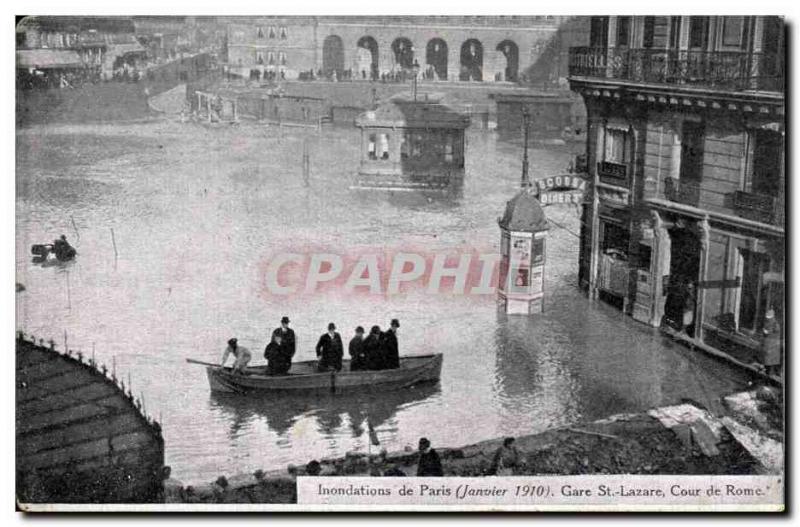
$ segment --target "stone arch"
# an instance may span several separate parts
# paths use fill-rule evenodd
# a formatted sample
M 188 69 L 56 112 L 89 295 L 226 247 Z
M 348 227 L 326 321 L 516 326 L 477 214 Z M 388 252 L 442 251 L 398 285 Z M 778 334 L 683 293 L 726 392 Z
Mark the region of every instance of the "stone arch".
M 515 82 L 518 80 L 519 70 L 519 49 L 517 44 L 513 41 L 507 38 L 498 44 L 496 50 L 504 56 L 506 61 L 506 65 L 503 74 L 503 80 L 511 82 Z
M 391 47 L 393 52 L 395 63 L 403 69 L 411 69 L 414 62 L 414 46 L 410 39 L 403 37 L 398 37 L 392 42 Z
M 459 80 L 466 81 L 470 81 L 474 80 L 479 81 L 483 81 L 483 45 L 478 39 L 468 39 L 461 45 L 460 62 L 460 71 Z
M 436 79 L 443 80 L 447 80 L 448 56 L 448 47 L 446 42 L 440 38 L 433 38 L 428 43 L 426 47 L 426 63 L 433 68 L 433 72 Z
M 345 61 L 344 56 L 344 47 L 342 39 L 337 35 L 329 35 L 324 39 L 323 46 L 323 58 L 322 65 L 323 75 L 327 77 L 332 77 L 334 71 L 338 79 L 341 79 L 343 74 Z
M 359 76 L 368 76 L 372 79 L 377 79 L 379 75 L 379 49 L 377 41 L 374 37 L 367 35 L 360 38 L 357 42 L 357 47 L 359 50 L 366 50 L 369 54 L 369 56 L 364 55 L 364 61 L 360 53 L 356 70 Z

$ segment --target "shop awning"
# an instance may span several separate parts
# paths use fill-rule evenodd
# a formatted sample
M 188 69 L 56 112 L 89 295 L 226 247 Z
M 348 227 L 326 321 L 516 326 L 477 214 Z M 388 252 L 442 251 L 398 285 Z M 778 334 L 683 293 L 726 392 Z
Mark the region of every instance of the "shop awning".
M 31 49 L 29 50 L 18 50 L 16 53 L 16 60 L 17 68 L 30 68 L 49 69 L 66 68 L 83 67 L 84 65 L 79 55 L 76 51 L 63 49 Z

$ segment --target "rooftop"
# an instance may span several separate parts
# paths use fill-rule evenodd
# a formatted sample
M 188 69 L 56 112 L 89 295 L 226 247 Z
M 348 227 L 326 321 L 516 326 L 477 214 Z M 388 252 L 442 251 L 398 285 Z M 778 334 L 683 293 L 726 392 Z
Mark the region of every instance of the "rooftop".
M 470 117 L 463 113 L 446 101 L 443 95 L 435 93 L 420 93 L 415 101 L 410 94 L 399 94 L 394 96 L 374 109 L 361 114 L 356 120 L 356 127 L 425 128 L 464 129 L 470 125 Z
M 535 232 L 549 229 L 547 219 L 538 200 L 533 195 L 529 189 L 523 189 L 513 198 L 507 202 L 504 216 L 498 222 L 501 228 L 512 231 Z

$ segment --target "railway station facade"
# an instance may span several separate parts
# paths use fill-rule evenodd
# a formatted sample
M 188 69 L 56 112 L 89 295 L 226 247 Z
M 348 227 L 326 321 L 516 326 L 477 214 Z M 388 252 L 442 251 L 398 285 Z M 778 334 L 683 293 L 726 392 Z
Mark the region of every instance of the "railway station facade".
M 440 81 L 515 82 L 522 78 L 526 69 L 551 52 L 564 17 L 527 16 L 459 17 L 401 17 L 373 16 L 369 17 L 268 17 L 230 18 L 229 23 L 227 52 L 230 71 L 245 78 L 275 72 L 287 79 L 303 78 L 309 71 L 327 78 L 362 80 L 375 80 L 417 67 L 427 79 Z

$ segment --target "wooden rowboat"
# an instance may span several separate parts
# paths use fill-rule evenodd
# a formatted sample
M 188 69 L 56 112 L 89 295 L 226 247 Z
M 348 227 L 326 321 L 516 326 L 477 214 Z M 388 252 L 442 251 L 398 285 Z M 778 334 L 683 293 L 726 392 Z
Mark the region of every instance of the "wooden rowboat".
M 443 359 L 442 353 L 402 357 L 399 368 L 386 370 L 350 371 L 350 360 L 344 360 L 342 370 L 338 372 L 317 372 L 317 360 L 293 363 L 289 375 L 268 375 L 266 365 L 247 367 L 244 374 L 234 374 L 231 368 L 189 359 L 188 362 L 205 365 L 211 391 L 244 394 L 262 392 L 302 393 L 319 392 L 343 393 L 370 390 L 392 390 L 405 388 L 423 382 L 439 381 Z

